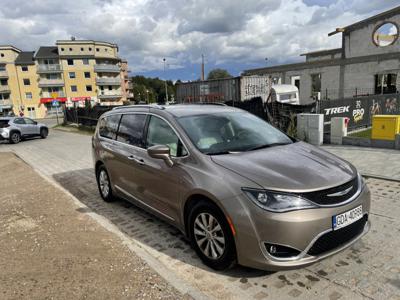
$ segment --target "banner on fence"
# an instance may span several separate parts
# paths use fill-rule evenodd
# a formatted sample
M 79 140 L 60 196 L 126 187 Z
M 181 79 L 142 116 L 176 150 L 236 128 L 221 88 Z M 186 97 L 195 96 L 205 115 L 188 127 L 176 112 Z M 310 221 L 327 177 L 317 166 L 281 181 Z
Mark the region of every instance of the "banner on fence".
M 319 110 L 321 114 L 324 114 L 324 123 L 329 126 L 331 118 L 336 117 L 345 117 L 349 118 L 349 129 L 354 128 L 372 125 L 372 119 L 373 115 L 385 115 L 400 114 L 400 94 L 390 94 L 386 95 L 377 95 L 353 98 L 323 101 L 319 102 Z M 328 126 L 326 128 L 329 132 Z

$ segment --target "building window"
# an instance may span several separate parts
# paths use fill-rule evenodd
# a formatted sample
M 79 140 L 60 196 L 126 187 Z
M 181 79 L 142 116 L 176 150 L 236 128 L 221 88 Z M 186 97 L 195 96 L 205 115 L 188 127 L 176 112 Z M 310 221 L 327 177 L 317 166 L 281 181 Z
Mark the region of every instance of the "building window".
M 281 78 L 279 77 L 273 77 L 272 80 L 272 84 L 280 84 L 281 82 Z
M 71 79 L 75 79 L 76 77 L 76 76 L 75 72 L 69 72 L 69 78 Z
M 81 48 L 81 51 L 84 51 L 84 48 Z
M 73 59 L 67 59 L 67 64 L 70 65 L 74 65 L 74 63 Z
M 106 53 L 108 50 L 107 48 L 104 49 Z
M 84 65 L 89 65 L 89 59 L 82 59 L 83 66 Z
M 84 77 L 87 78 L 91 78 L 90 72 L 84 72 Z
M 6 71 L 6 66 L 5 65 L 1 65 L 0 67 L 0 71 Z
M 24 72 L 28 71 L 28 66 L 23 66 L 22 65 L 21 70 Z
M 69 47 L 69 51 L 72 51 L 74 49 L 70 48 Z
M 3 86 L 9 85 L 8 84 L 8 80 L 6 79 L 1 79 L 0 81 L 0 85 Z
M 376 46 L 381 47 L 385 47 L 394 44 L 397 40 L 399 36 L 399 28 L 397 24 L 391 22 L 387 22 L 385 23 L 380 25 L 374 30 L 373 37 L 373 42 Z
M 32 93 L 31 92 L 27 92 L 26 94 L 25 92 L 25 98 L 28 99 L 32 99 Z
M 64 51 L 66 49 L 62 48 L 61 47 L 61 51 Z
M 321 91 L 321 74 L 319 73 L 317 74 L 312 74 L 311 77 L 311 96 L 314 98 L 319 99 Z
M 92 48 L 90 47 L 87 49 L 90 51 L 92 51 Z
M 397 74 L 393 73 L 388 73 L 390 74 L 379 74 L 375 75 L 375 94 L 387 94 L 396 93 L 397 91 L 396 84 L 397 78 Z
M 92 86 L 90 85 L 86 85 L 86 91 L 91 92 L 92 90 Z
M 2 52 L 0 55 L 2 57 L 4 57 L 4 54 Z
M 112 86 L 108 86 L 108 90 L 111 91 L 112 90 Z
M 30 79 L 23 79 L 23 82 L 25 86 L 29 86 L 30 84 Z
M 98 48 L 96 48 L 96 51 L 99 52 L 101 50 Z
M 296 75 L 298 76 L 292 76 L 291 79 L 291 84 L 296 86 L 300 92 L 300 76 Z
M 72 85 L 71 88 L 71 92 L 77 92 L 77 86 L 76 85 Z

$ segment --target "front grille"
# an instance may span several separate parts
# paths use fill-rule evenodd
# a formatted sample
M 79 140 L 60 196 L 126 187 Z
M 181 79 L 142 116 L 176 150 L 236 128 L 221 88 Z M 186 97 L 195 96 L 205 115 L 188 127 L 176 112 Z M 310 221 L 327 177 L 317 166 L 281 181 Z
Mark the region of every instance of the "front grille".
M 300 195 L 305 198 L 310 200 L 317 204 L 324 205 L 332 205 L 339 204 L 349 199 L 357 193 L 358 187 L 358 178 L 356 177 L 348 182 L 342 185 L 332 188 L 324 190 L 314 192 L 304 193 Z M 349 188 L 352 188 L 349 192 L 344 195 L 336 196 L 327 196 L 329 195 L 344 191 Z
M 333 250 L 345 244 L 353 239 L 362 233 L 364 229 L 366 223 L 368 219 L 368 215 L 363 215 L 365 216 L 361 219 L 341 229 L 335 231 L 331 231 L 323 235 L 319 238 L 317 240 L 309 250 L 308 253 L 310 255 L 319 255 L 328 251 Z

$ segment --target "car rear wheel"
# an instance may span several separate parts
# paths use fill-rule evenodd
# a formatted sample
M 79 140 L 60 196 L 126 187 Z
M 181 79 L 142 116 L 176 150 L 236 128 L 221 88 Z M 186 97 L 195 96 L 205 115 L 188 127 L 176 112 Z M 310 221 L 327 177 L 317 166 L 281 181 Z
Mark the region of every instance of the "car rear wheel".
M 48 136 L 48 129 L 46 128 L 42 128 L 40 131 L 40 136 L 43 140 L 44 139 Z
M 104 201 L 108 202 L 112 202 L 114 199 L 111 187 L 111 185 L 108 173 L 104 165 L 103 165 L 99 167 L 96 175 L 97 179 L 98 188 L 101 196 Z
M 18 144 L 21 140 L 21 134 L 18 132 L 12 132 L 10 136 L 10 143 L 14 144 Z
M 194 207 L 190 213 L 189 218 L 190 235 L 192 247 L 193 247 L 200 258 L 206 265 L 216 270 L 223 270 L 233 266 L 236 261 L 236 250 L 232 232 L 224 214 L 214 205 L 207 202 L 201 202 Z

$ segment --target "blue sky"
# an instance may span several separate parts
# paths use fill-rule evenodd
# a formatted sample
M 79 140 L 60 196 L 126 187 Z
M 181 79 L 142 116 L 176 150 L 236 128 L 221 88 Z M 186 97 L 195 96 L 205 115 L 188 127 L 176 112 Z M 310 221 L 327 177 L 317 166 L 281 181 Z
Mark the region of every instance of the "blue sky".
M 206 56 L 206 72 L 216 67 L 227 69 L 233 75 L 239 75 L 242 70 L 270 65 L 301 61 L 299 54 L 310 51 L 340 47 L 340 35 L 328 37 L 328 33 L 339 27 L 345 26 L 399 5 L 398 0 L 249 0 L 104 0 L 91 0 L 69 1 L 67 6 L 65 0 L 0 0 L 0 44 L 12 44 L 21 49 L 28 51 L 36 50 L 41 45 L 54 45 L 56 40 L 69 38 L 102 40 L 118 43 L 120 50 L 120 56 L 128 60 L 133 75 L 142 75 L 167 79 L 195 80 L 200 77 L 201 53 Z M 168 63 L 165 73 L 162 60 L 165 56 Z

